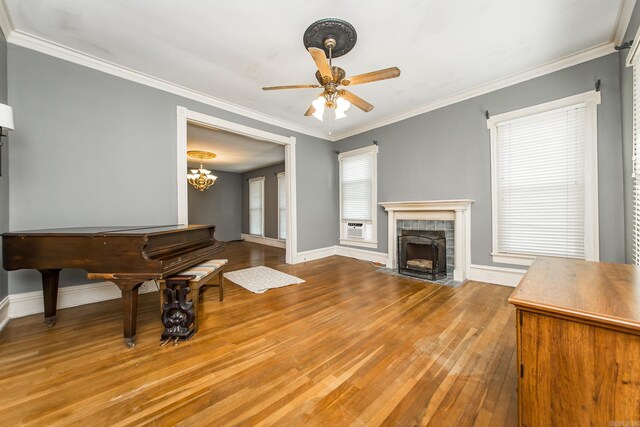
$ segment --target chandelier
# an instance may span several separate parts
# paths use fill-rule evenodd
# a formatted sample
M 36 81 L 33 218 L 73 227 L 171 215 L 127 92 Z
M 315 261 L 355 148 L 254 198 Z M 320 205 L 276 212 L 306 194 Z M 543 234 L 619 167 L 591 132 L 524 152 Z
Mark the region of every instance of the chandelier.
M 212 159 L 216 157 L 216 154 L 205 151 L 191 150 L 187 152 L 188 157 L 199 158 L 200 160 L 200 169 L 191 169 L 191 173 L 186 175 L 188 182 L 195 188 L 202 191 L 212 186 L 218 177 L 211 175 L 211 171 L 203 168 L 203 159 Z

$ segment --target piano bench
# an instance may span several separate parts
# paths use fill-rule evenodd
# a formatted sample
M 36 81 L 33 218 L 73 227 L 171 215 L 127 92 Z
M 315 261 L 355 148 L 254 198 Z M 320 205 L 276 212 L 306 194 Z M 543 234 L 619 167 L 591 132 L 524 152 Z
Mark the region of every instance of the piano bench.
M 162 319 L 165 329 L 161 339 L 174 338 L 187 340 L 198 331 L 198 310 L 200 296 L 206 288 L 211 286 L 219 288 L 219 301 L 223 301 L 223 275 L 224 265 L 229 261 L 226 259 L 215 259 L 198 264 L 165 279 L 157 280 L 161 296 L 160 299 Z M 210 283 L 217 275 L 218 279 L 216 283 Z M 186 300 L 190 295 L 191 301 Z M 190 301 L 192 305 L 188 306 Z

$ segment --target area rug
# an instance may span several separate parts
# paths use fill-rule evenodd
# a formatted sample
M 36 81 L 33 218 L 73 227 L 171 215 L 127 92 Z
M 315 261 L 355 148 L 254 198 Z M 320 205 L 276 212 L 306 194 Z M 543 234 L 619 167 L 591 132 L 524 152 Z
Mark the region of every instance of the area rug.
M 305 281 L 301 279 L 264 266 L 250 268 L 224 273 L 224 278 L 229 280 L 241 286 L 254 293 L 263 293 L 269 289 L 278 288 L 294 284 L 304 283 Z

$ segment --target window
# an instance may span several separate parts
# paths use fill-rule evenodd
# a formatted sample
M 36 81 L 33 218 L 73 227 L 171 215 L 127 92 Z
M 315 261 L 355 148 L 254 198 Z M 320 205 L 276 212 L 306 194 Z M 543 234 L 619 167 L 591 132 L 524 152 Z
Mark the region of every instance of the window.
M 376 218 L 377 206 L 377 158 L 378 146 L 371 146 L 339 154 L 340 182 L 340 210 L 341 214 L 340 235 L 340 240 L 343 244 L 376 248 L 377 244 Z
M 278 196 L 278 239 L 282 240 L 286 240 L 286 223 L 287 215 L 286 192 L 286 182 L 285 178 L 286 176 L 284 172 L 277 174 Z
M 251 235 L 264 236 L 264 177 L 258 177 L 249 180 L 249 232 Z
M 598 245 L 596 107 L 600 102 L 600 93 L 594 91 L 516 111 L 495 116 L 488 120 L 488 127 L 491 131 L 493 235 L 493 261 L 498 262 L 527 265 L 538 255 L 593 260 L 597 261 L 599 257 Z

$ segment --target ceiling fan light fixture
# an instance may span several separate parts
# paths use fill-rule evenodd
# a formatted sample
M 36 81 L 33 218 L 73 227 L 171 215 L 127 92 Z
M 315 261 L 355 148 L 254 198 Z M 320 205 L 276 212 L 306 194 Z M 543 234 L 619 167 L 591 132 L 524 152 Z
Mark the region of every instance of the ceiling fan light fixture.
M 336 100 L 336 108 L 335 112 L 336 116 L 336 119 L 340 119 L 346 117 L 346 116 L 345 112 L 350 108 L 351 104 L 350 102 L 342 97 L 338 97 Z
M 325 108 L 325 103 L 326 101 L 324 96 L 319 96 L 317 99 L 312 102 L 312 106 L 313 106 L 315 110 L 312 115 L 316 118 L 321 121 L 323 121 L 323 117 Z

